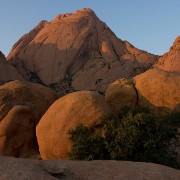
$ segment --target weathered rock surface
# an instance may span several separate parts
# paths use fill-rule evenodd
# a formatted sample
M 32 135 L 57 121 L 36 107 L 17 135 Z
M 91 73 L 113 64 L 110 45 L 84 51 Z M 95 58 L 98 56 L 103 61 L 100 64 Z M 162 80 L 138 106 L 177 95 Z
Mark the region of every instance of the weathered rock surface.
M 164 54 L 158 61 L 156 65 L 155 63 L 155 67 L 159 67 L 158 68 L 168 72 L 171 72 L 180 73 L 180 36 L 178 36 L 175 40 L 172 47 L 171 47 L 169 52 Z
M 109 105 L 111 109 L 114 113 L 118 114 L 120 113 L 122 108 L 126 106 L 131 107 L 133 107 L 137 105 L 138 104 L 137 93 L 133 84 L 131 84 L 131 82 L 126 79 L 119 79 L 121 80 L 117 80 L 113 83 L 109 85 L 106 91 L 105 95 L 105 99 L 106 101 Z
M 0 86 L 0 155 L 5 155 L 19 157 L 30 157 L 34 152 L 32 151 L 38 151 L 37 141 L 36 139 L 35 128 L 40 119 L 49 107 L 57 98 L 56 92 L 48 88 L 38 84 L 35 84 L 22 81 L 13 81 L 4 85 Z
M 8 81 L 13 80 L 23 80 L 23 78 L 18 72 L 10 63 L 11 62 L 7 62 L 5 57 L 3 53 L 0 50 L 0 85 L 3 84 Z
M 18 159 L 6 157 L 0 157 L 0 180 L 16 180 L 14 179 L 22 180 L 28 179 L 29 180 L 52 180 L 61 179 L 65 180 L 69 179 L 78 180 L 83 180 L 85 179 L 92 180 L 96 179 L 101 180 L 110 180 L 108 179 L 117 180 L 138 180 L 142 179 L 151 180 L 180 180 L 180 171 L 175 169 L 170 168 L 165 166 L 151 163 L 138 162 L 118 161 L 43 161 L 23 159 L 18 158 Z
M 39 146 L 40 152 L 42 159 L 67 159 L 67 152 L 69 152 L 71 148 L 71 142 L 69 138 L 68 131 L 69 130 L 76 127 L 77 125 L 82 124 L 88 127 L 96 128 L 100 123 L 100 118 L 109 112 L 109 109 L 103 97 L 97 93 L 88 91 L 82 91 L 78 92 L 71 93 L 57 100 L 48 110 L 41 119 L 36 128 L 36 133 Z
M 180 74 L 167 72 L 157 69 L 151 69 L 147 71 L 146 72 L 139 75 L 134 78 L 136 88 L 138 92 L 139 100 L 138 99 L 138 104 L 142 106 L 146 106 L 159 110 L 164 109 L 171 110 L 180 111 Z
M 145 71 L 147 69 L 157 60 L 157 56 L 148 53 L 133 47 L 129 42 L 118 39 L 105 23 L 99 20 L 93 11 L 89 9 L 83 9 L 72 14 L 68 14 L 58 15 L 55 19 L 50 22 L 45 21 L 41 22 L 38 26 L 29 33 L 24 36 L 15 44 L 7 58 L 14 65 L 15 65 L 24 76 L 29 77 L 32 72 L 38 76 L 42 82 L 48 85 L 63 83 L 63 88 L 74 90 L 104 90 L 108 85 L 110 83 L 119 78 L 128 78 Z

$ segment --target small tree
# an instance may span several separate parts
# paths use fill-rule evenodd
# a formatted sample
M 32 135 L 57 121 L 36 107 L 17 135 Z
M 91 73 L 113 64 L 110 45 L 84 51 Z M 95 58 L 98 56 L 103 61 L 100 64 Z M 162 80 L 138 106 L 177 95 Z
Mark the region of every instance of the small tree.
M 101 128 L 97 129 L 90 129 L 82 125 L 77 126 L 74 130 L 70 130 L 69 133 L 73 144 L 71 152 L 69 154 L 70 159 L 79 160 L 109 159 L 122 160 L 138 161 L 142 161 L 158 163 L 171 166 L 172 167 L 178 167 L 175 150 L 176 146 L 175 141 L 177 137 L 177 129 L 172 125 L 172 121 L 170 121 L 171 116 L 157 116 L 152 113 L 147 108 L 137 108 L 132 109 L 128 108 L 124 108 L 121 115 L 118 117 L 111 115 L 105 116 L 102 120 L 102 124 Z M 171 117 L 177 120 L 177 115 Z

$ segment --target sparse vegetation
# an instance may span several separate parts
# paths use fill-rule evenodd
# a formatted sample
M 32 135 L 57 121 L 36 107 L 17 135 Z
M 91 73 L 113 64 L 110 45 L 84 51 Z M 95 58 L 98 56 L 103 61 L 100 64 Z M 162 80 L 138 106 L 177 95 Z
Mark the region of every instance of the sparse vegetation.
M 105 92 L 100 90 L 98 90 L 98 92 L 99 94 L 104 96 L 105 94 Z
M 48 86 L 48 87 L 56 91 L 57 91 L 58 87 L 58 84 L 57 83 L 53 83 L 49 85 Z
M 172 119 L 170 114 L 167 116 L 158 116 L 154 114 L 148 109 L 139 107 L 134 109 L 125 107 L 122 111 L 122 114 L 118 117 L 111 114 L 103 118 L 102 119 L 101 127 L 97 129 L 93 128 L 88 128 L 82 125 L 77 126 L 75 129 L 72 129 L 68 132 L 73 144 L 71 152 L 68 153 L 70 159 L 77 160 L 84 160 L 107 159 L 120 160 L 141 161 L 157 163 L 177 168 L 179 168 L 179 165 L 177 161 L 177 155 L 175 151 L 177 147 L 177 129 L 173 125 L 173 120 L 177 121 L 179 114 L 173 114 Z
M 134 88 L 135 86 L 135 84 L 134 80 L 130 78 L 129 80 L 128 78 L 126 82 L 125 80 L 125 85 L 128 85 Z
M 35 72 L 30 71 L 28 74 L 29 80 L 31 82 L 40 84 L 44 85 L 44 84 Z
M 104 79 L 100 78 L 96 80 L 95 85 L 99 85 L 103 80 Z
M 61 95 L 63 95 L 67 94 L 71 92 L 74 92 L 75 91 L 73 87 L 72 86 L 72 77 L 68 75 L 66 75 L 66 77 L 64 79 L 59 82 L 53 83 L 47 86 L 54 90 L 61 93 Z

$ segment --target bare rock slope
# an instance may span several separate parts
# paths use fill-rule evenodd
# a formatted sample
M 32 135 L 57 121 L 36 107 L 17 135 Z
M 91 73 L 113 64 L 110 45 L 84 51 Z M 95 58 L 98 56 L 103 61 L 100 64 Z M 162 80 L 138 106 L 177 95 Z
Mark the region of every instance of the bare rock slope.
M 180 73 L 180 36 L 178 36 L 175 40 L 171 48 L 170 47 L 170 51 L 166 53 L 158 60 L 157 64 L 155 64 L 155 66 L 162 70 L 169 72 L 171 72 Z
M 3 53 L 0 50 L 0 84 L 3 84 L 8 81 L 13 80 L 23 80 L 23 78 L 19 72 L 18 74 L 18 71 L 8 62 L 7 62 L 5 57 Z
M 111 31 L 107 25 L 100 20 L 98 18 L 92 10 L 88 9 L 83 9 L 71 14 L 67 14 L 59 15 L 53 20 L 51 22 L 43 21 L 31 31 L 20 39 L 13 47 L 7 58 L 23 75 L 30 79 L 32 74 L 33 73 L 37 75 L 44 84 L 49 85 L 61 83 L 60 91 L 64 89 L 87 90 L 104 90 L 107 86 L 107 85 L 115 80 L 123 77 L 128 78 L 138 74 L 146 70 L 156 61 L 158 57 L 136 48 L 126 41 L 117 38 L 115 34 Z
M 18 159 L 6 157 L 0 157 L 0 180 L 12 180 L 16 179 L 21 180 L 29 179 L 27 180 L 55 180 L 59 179 L 66 180 L 86 180 L 84 179 L 92 180 L 96 179 L 101 180 L 110 180 L 108 179 L 117 180 L 138 180 L 142 179 L 151 180 L 180 180 L 180 171 L 175 169 L 160 165 L 151 163 L 138 162 L 118 161 L 56 161 L 43 161 L 23 159 Z

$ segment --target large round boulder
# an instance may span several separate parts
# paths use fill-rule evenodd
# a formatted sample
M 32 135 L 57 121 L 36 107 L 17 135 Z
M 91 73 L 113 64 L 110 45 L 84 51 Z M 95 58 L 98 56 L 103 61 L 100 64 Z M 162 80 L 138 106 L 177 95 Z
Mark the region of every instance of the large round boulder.
M 126 106 L 133 107 L 137 105 L 139 106 L 148 107 L 156 113 L 162 112 L 163 110 L 170 111 L 180 111 L 180 74 L 176 73 L 168 72 L 155 68 L 153 68 L 137 76 L 130 81 L 126 79 L 120 79 L 109 85 L 107 89 L 105 94 L 105 98 L 108 103 L 113 111 L 117 114 L 121 112 L 121 107 Z
M 136 88 L 138 92 L 139 99 L 138 104 L 141 106 L 147 106 L 155 110 L 155 111 L 168 110 L 180 111 L 180 74 L 167 72 L 157 69 L 154 68 L 149 70 L 142 74 L 135 77 L 134 80 Z
M 40 119 L 49 107 L 57 98 L 56 92 L 48 88 L 38 84 L 35 84 L 22 81 L 14 81 L 1 86 L 0 87 L 0 155 L 12 156 L 19 157 L 31 157 L 35 155 L 33 154 L 38 154 L 38 147 L 36 137 L 35 128 Z
M 105 99 L 106 101 L 109 105 L 111 109 L 114 113 L 118 114 L 120 113 L 122 108 L 126 106 L 128 106 L 132 107 L 136 105 L 137 105 L 137 93 L 135 88 L 133 82 L 130 81 L 126 79 L 120 79 L 109 85 L 106 91 L 105 95 Z
M 36 128 L 36 133 L 40 152 L 42 159 L 67 159 L 67 152 L 70 151 L 72 145 L 68 134 L 68 130 L 75 128 L 77 125 L 82 124 L 88 127 L 95 127 L 99 125 L 101 117 L 109 112 L 108 106 L 102 96 L 95 92 L 87 91 L 80 91 L 78 92 L 71 93 L 61 98 L 54 103 L 48 110 L 41 119 L 39 123 Z

